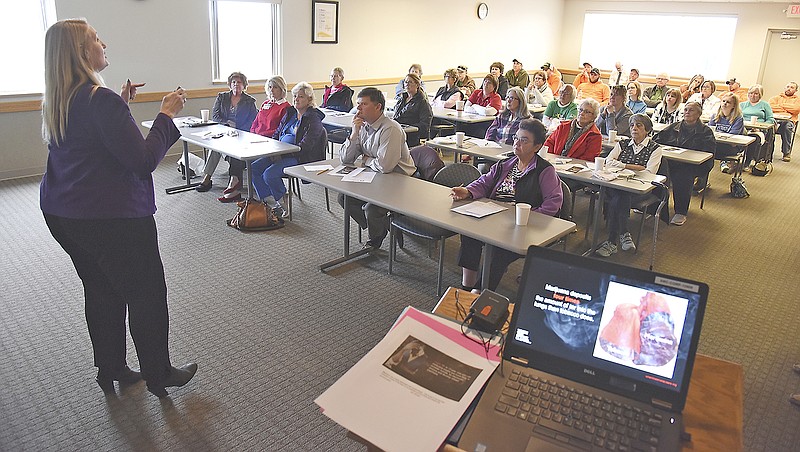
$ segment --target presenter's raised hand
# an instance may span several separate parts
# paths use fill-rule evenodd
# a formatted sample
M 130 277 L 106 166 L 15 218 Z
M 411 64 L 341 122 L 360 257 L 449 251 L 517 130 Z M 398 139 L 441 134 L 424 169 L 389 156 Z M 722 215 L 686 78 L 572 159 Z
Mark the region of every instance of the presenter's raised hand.
M 179 86 L 175 91 L 171 92 L 164 97 L 162 101 L 160 112 L 166 114 L 172 118 L 183 109 L 186 99 L 186 92 Z
M 126 83 L 122 85 L 120 93 L 121 98 L 127 103 L 135 98 L 137 89 L 141 87 L 145 86 L 145 83 L 132 83 L 130 79 L 127 79 Z

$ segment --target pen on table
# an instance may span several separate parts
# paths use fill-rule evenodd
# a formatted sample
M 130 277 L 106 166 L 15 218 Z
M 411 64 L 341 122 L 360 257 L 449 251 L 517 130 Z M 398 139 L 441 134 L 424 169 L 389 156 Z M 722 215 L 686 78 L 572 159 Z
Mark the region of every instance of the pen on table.
M 327 168 L 329 169 L 324 169 L 320 171 L 319 171 L 315 174 L 319 175 L 323 174 L 329 171 L 331 169 Z
M 249 142 L 252 144 L 261 143 L 266 143 L 269 141 L 267 140 L 261 140 L 257 141 L 253 141 Z

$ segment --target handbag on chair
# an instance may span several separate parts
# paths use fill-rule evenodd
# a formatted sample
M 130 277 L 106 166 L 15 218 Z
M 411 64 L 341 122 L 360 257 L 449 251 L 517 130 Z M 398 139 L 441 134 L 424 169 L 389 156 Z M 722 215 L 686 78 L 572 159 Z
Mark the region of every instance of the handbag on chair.
M 272 230 L 281 228 L 285 225 L 276 217 L 271 208 L 261 201 L 250 198 L 238 203 L 239 210 L 233 218 L 227 221 L 228 225 L 241 231 L 248 232 Z

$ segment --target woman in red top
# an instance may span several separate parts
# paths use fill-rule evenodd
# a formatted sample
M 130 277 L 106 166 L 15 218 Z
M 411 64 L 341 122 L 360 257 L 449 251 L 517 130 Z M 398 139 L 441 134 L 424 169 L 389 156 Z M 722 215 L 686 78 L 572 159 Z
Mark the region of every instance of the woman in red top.
M 290 105 L 286 100 L 287 88 L 285 80 L 282 76 L 274 76 L 267 81 L 265 88 L 268 98 L 262 105 L 253 123 L 250 131 L 263 136 L 272 137 L 284 115 L 285 111 Z
M 498 111 L 502 109 L 502 101 L 500 97 L 496 92 L 498 83 L 497 79 L 494 75 L 488 74 L 483 79 L 482 89 L 473 91 L 465 107 L 473 106 L 472 110 L 477 110 L 473 107 L 476 105 L 485 108 L 483 112 L 478 111 L 478 113 L 484 114 L 486 116 L 492 116 L 496 115 Z
M 578 109 L 578 116 L 570 121 L 563 121 L 547 139 L 544 145 L 548 147 L 548 152 L 566 157 L 592 161 L 595 157 L 599 156 L 602 150 L 602 136 L 598 128 L 595 124 L 595 120 L 599 113 L 600 105 L 596 100 L 590 98 L 582 101 Z

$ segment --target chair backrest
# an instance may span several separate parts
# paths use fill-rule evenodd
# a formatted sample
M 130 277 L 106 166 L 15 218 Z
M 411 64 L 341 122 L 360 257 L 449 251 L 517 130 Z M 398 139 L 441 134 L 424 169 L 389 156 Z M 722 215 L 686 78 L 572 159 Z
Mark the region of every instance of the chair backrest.
M 568 185 L 562 180 L 561 181 L 562 197 L 563 199 L 561 208 L 557 214 L 557 217 L 566 220 L 571 221 L 572 219 L 573 208 L 572 203 L 572 194 L 570 189 Z
M 445 166 L 437 150 L 425 145 L 413 148 L 410 152 L 420 178 L 429 181 L 433 181 L 434 176 Z
M 470 164 L 462 163 L 453 163 L 443 168 L 437 172 L 433 179 L 433 182 L 442 185 L 449 187 L 453 187 L 461 185 L 466 185 L 472 182 L 481 176 L 480 172 L 477 168 Z

